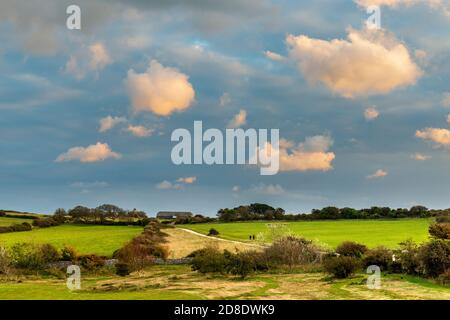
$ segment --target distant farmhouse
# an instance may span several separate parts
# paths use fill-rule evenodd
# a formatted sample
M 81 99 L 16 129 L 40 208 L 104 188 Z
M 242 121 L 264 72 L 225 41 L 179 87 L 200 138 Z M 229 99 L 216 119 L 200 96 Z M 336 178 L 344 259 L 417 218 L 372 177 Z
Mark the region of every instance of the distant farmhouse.
M 193 213 L 189 212 L 179 212 L 165 211 L 161 211 L 157 213 L 156 217 L 159 219 L 175 219 L 180 217 L 183 218 L 192 217 L 193 215 Z

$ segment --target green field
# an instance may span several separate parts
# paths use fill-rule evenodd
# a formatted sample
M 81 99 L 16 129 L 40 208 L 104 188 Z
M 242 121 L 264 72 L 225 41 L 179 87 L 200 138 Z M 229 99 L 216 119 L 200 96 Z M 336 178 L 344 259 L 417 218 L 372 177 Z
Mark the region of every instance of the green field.
M 396 220 L 350 220 L 286 222 L 286 229 L 295 234 L 313 240 L 331 247 L 335 247 L 342 242 L 348 240 L 359 242 L 371 247 L 382 245 L 393 248 L 400 242 L 410 238 L 417 242 L 422 242 L 428 240 L 428 227 L 430 223 L 430 219 L 400 219 Z M 220 223 L 183 225 L 179 227 L 193 230 L 203 234 L 207 234 L 211 227 L 219 231 L 221 238 L 232 240 L 249 241 L 249 235 L 254 235 L 263 234 L 266 241 L 270 241 L 271 233 L 268 227 L 268 222 L 261 222 L 256 222 Z
M 32 224 L 33 220 L 31 219 L 13 218 L 5 216 L 6 217 L 0 217 L 0 226 L 9 226 L 13 224 L 20 224 L 24 222 L 26 222 L 30 224 Z
M 92 253 L 108 256 L 111 256 L 113 252 L 135 236 L 142 232 L 143 228 L 135 226 L 113 226 L 73 225 L 67 224 L 64 225 L 41 229 L 36 229 L 26 232 L 19 232 L 0 234 L 0 244 L 10 246 L 16 243 L 24 242 L 41 243 L 49 243 L 54 245 L 58 248 L 62 248 L 65 244 L 77 249 L 79 253 L 85 254 Z

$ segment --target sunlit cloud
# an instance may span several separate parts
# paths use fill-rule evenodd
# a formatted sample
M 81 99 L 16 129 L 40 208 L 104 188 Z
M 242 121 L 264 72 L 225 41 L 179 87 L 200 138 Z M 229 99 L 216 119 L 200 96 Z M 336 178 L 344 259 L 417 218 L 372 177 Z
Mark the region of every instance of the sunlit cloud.
M 71 148 L 66 152 L 62 154 L 57 157 L 56 162 L 77 161 L 84 163 L 89 163 L 103 161 L 110 158 L 113 159 L 120 159 L 121 155 L 118 153 L 112 151 L 108 144 L 98 142 L 97 144 L 86 147 L 75 147 Z
M 195 92 L 192 85 L 189 81 L 188 76 L 173 68 L 165 67 L 155 60 L 152 60 L 149 67 L 145 73 L 137 73 L 133 70 L 129 70 L 127 78 L 125 82 L 127 87 L 134 111 L 139 112 L 148 111 L 160 116 L 167 116 L 175 112 L 183 111 L 189 108 L 194 101 L 195 96 Z
M 379 30 L 375 31 L 369 30 L 357 31 L 350 28 L 347 40 L 335 39 L 330 41 L 311 38 L 304 35 L 297 36 L 289 35 L 286 40 L 289 47 L 289 57 L 296 63 L 306 79 L 312 83 L 321 82 L 332 91 L 348 98 L 377 94 L 386 94 L 398 88 L 415 84 L 422 74 L 422 72 L 412 59 L 406 46 L 385 31 Z

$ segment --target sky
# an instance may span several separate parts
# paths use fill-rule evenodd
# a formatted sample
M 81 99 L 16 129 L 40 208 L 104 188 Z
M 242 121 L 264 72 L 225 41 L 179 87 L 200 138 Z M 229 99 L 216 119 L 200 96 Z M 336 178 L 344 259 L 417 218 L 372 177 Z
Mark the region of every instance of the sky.
M 159 211 L 180 210 L 214 216 L 218 209 L 256 202 L 267 203 L 291 213 L 302 213 L 327 206 L 369 207 L 374 206 L 407 207 L 419 204 L 432 208 L 450 208 L 450 3 L 445 0 L 280 0 L 215 1 L 139 0 L 76 0 L 0 1 L 0 208 L 36 212 L 51 212 L 60 207 L 68 209 L 77 205 L 93 207 L 111 202 L 127 209 L 139 208 L 152 215 Z M 202 120 L 204 128 L 279 129 L 282 140 L 280 152 L 280 173 L 262 177 L 259 169 L 249 165 L 176 165 L 171 162 L 172 132 L 180 127 L 192 131 L 195 120 Z M 68 30 L 66 9 L 71 3 L 81 7 L 81 30 Z M 367 28 L 366 21 L 370 15 L 366 10 L 370 5 L 379 5 L 381 17 L 381 29 Z

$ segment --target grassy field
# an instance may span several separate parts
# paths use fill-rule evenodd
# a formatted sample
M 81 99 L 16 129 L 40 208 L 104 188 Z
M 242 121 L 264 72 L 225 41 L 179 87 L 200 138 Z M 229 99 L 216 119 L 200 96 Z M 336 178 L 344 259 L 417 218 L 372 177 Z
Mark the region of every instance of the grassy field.
M 335 247 L 343 241 L 350 240 L 365 244 L 370 247 L 381 245 L 393 248 L 400 242 L 410 238 L 417 242 L 422 242 L 428 240 L 428 227 L 431 221 L 427 219 L 399 219 L 397 220 L 354 220 L 320 221 L 286 222 L 286 226 L 282 229 L 288 230 L 297 235 L 313 240 L 331 247 Z M 270 241 L 271 235 L 267 222 L 242 222 L 238 223 L 224 223 L 202 224 L 183 225 L 178 227 L 192 230 L 203 234 L 207 234 L 211 227 L 219 231 L 221 237 L 225 239 L 245 241 L 249 241 L 249 235 L 254 235 L 263 234 L 265 241 Z
M 30 224 L 32 224 L 33 220 L 31 219 L 13 218 L 5 216 L 4 217 L 0 217 L 0 226 L 9 226 L 13 224 L 20 224 L 24 222 L 26 222 Z
M 125 278 L 114 276 L 88 276 L 81 279 L 81 291 L 72 292 L 67 289 L 64 278 L 22 278 L 18 281 L 5 280 L 0 282 L 0 299 L 16 300 L 21 299 L 67 299 L 159 299 L 277 299 L 343 299 L 347 300 L 360 299 L 439 299 L 450 300 L 450 290 L 426 280 L 404 276 L 382 276 L 380 290 L 371 290 L 366 287 L 367 275 L 359 274 L 344 280 L 332 280 L 322 273 L 308 272 L 269 274 L 255 274 L 243 280 L 228 276 L 216 275 L 205 276 L 191 271 L 189 266 L 155 266 Z
M 205 247 L 206 246 L 217 246 L 221 251 L 226 249 L 232 252 L 238 250 L 242 251 L 259 249 L 260 246 L 252 244 L 238 243 L 234 243 L 230 241 L 221 241 L 221 239 L 212 239 L 199 236 L 177 228 L 165 229 L 163 231 L 168 234 L 166 246 L 169 248 L 169 258 L 177 259 L 185 257 L 194 251 Z
M 111 256 L 113 252 L 142 231 L 143 227 L 127 226 L 104 226 L 82 225 L 73 225 L 68 224 L 64 225 L 41 229 L 37 229 L 27 232 L 20 232 L 0 234 L 0 244 L 8 246 L 21 242 L 48 243 L 55 245 L 57 248 L 61 248 L 65 245 L 74 246 L 81 254 L 95 253 L 100 255 Z

